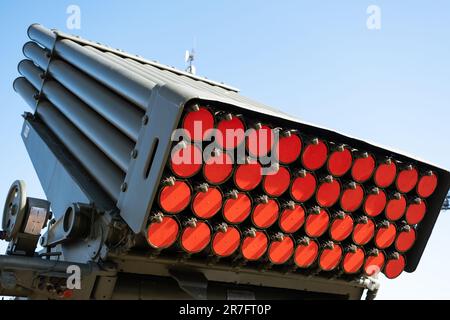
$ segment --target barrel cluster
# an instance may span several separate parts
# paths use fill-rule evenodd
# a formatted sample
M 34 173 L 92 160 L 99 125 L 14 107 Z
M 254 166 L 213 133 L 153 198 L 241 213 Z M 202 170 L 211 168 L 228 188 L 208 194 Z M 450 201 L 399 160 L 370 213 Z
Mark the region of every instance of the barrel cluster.
M 188 255 L 201 254 L 229 260 L 233 263 L 257 264 L 269 268 L 280 266 L 293 270 L 305 269 L 316 272 L 332 272 L 344 275 L 373 274 L 381 271 L 389 278 L 399 277 L 406 265 L 405 253 L 413 247 L 417 236 L 416 229 L 427 213 L 426 199 L 432 195 L 437 185 L 437 173 L 422 170 L 411 163 L 404 163 L 388 156 L 374 154 L 348 145 L 303 133 L 297 128 L 283 128 L 277 122 L 267 123 L 248 115 L 236 114 L 208 105 L 195 104 L 186 108 L 179 127 L 186 133 L 183 142 L 176 141 L 161 183 L 148 228 L 147 239 L 150 246 L 158 250 L 180 250 Z M 267 155 L 273 155 L 277 162 L 264 165 L 258 160 Z M 224 138 L 212 140 L 210 136 L 211 128 L 221 132 Z M 238 158 L 239 148 L 245 148 L 245 159 Z M 196 133 L 195 124 L 202 124 Z

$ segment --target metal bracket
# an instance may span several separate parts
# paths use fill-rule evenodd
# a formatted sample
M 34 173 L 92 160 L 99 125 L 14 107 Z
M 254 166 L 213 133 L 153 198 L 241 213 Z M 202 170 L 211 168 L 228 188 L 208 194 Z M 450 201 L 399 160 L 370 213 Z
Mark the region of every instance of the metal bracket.
M 177 282 L 180 288 L 188 294 L 193 298 L 197 300 L 207 300 L 207 293 L 208 281 L 204 274 L 199 272 L 195 272 L 182 270 L 176 270 L 170 269 L 169 273 Z

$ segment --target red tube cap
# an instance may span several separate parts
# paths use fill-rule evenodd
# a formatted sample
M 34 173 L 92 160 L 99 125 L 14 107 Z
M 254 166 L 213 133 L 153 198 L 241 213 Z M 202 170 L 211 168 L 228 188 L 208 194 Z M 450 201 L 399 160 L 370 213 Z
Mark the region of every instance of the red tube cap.
M 386 188 L 390 186 L 395 180 L 397 172 L 397 167 L 394 161 L 390 161 L 389 163 L 383 163 L 378 166 L 375 172 L 374 177 L 374 181 L 377 186 L 381 188 Z
M 331 239 L 337 242 L 339 242 L 343 241 L 349 237 L 352 234 L 354 222 L 352 217 L 351 216 L 346 214 L 342 219 L 340 218 L 335 218 L 332 222 L 329 230 Z
M 260 183 L 262 179 L 261 166 L 257 161 L 246 164 L 239 165 L 235 171 L 234 180 L 236 187 L 243 191 L 250 191 L 256 188 Z
M 344 254 L 344 257 L 342 263 L 342 268 L 346 274 L 354 274 L 358 272 L 362 267 L 364 263 L 365 258 L 365 254 L 362 248 L 357 248 L 355 252 L 348 252 Z
M 156 249 L 165 249 L 173 245 L 178 238 L 179 230 L 179 224 L 173 217 L 163 217 L 162 222 L 154 222 L 149 225 L 147 232 L 147 240 L 150 246 Z
M 328 148 L 324 141 L 315 138 L 315 143 L 308 144 L 305 149 L 301 158 L 304 168 L 308 170 L 314 171 L 319 169 L 326 163 L 328 155 Z
M 396 186 L 398 191 L 402 193 L 407 193 L 414 189 L 414 188 L 418 182 L 418 177 L 419 177 L 417 169 L 413 167 L 410 167 L 399 172 L 398 177 L 397 175 Z
M 187 208 L 190 202 L 191 198 L 191 189 L 187 183 L 183 181 L 175 181 L 175 184 L 172 186 L 165 186 L 161 189 L 159 197 L 159 204 L 162 210 L 168 213 L 176 214 L 182 211 Z
M 314 194 L 316 190 L 317 182 L 315 177 L 312 173 L 306 172 L 304 176 L 300 176 L 294 179 L 290 189 L 291 197 L 296 201 L 301 202 L 305 202 L 309 200 Z
M 274 224 L 277 220 L 279 215 L 279 206 L 277 201 L 273 199 L 269 199 L 267 203 L 260 203 L 256 205 L 252 213 L 252 220 L 254 225 L 258 228 L 264 229 L 268 228 Z
M 205 192 L 200 191 L 195 194 L 193 199 L 192 206 L 192 211 L 198 218 L 203 219 L 210 219 L 219 212 L 222 206 L 222 201 L 223 199 L 221 191 L 215 187 L 209 187 L 207 191 Z
M 220 257 L 227 257 L 233 254 L 239 247 L 241 238 L 240 233 L 237 228 L 232 226 L 228 226 L 225 232 L 221 231 L 216 232 L 213 237 L 212 244 L 212 250 L 214 254 Z
M 394 224 L 390 223 L 388 227 L 386 228 L 382 227 L 377 230 L 375 236 L 375 244 L 377 248 L 381 249 L 385 249 L 389 247 L 394 243 L 396 236 L 396 228 Z
M 411 225 L 419 224 L 423 219 L 425 215 L 427 210 L 426 205 L 424 201 L 420 201 L 415 203 L 411 203 L 407 208 L 405 217 L 408 224 Z
M 374 193 L 367 195 L 366 199 L 364 203 L 364 212 L 370 217 L 375 217 L 382 213 L 385 208 L 387 202 L 387 198 L 385 192 L 381 190 L 376 194 Z
M 207 223 L 201 221 L 197 221 L 195 226 L 190 226 L 185 228 L 182 233 L 181 240 L 181 245 L 184 251 L 190 254 L 201 252 L 210 243 L 211 239 L 211 229 Z
M 312 240 L 309 240 L 308 243 L 298 245 L 295 251 L 294 257 L 294 261 L 296 265 L 300 268 L 309 268 L 316 260 L 318 256 L 319 247 L 316 241 Z
M 247 149 L 250 155 L 254 157 L 263 157 L 267 155 L 272 149 L 274 141 L 274 134 L 271 128 L 266 125 L 262 125 L 261 128 L 251 130 L 247 138 Z
M 217 126 L 217 130 L 221 133 L 223 139 L 216 139 L 215 141 L 221 149 L 222 148 L 228 150 L 234 149 L 243 143 L 245 138 L 245 126 L 243 122 L 239 117 L 233 116 L 230 120 L 224 119 L 218 122 Z
M 354 160 L 353 166 L 351 172 L 353 178 L 356 182 L 361 183 L 365 182 L 371 178 L 375 169 L 375 160 L 372 155 L 368 155 L 365 157 L 361 157 Z
M 327 207 L 332 207 L 338 200 L 340 195 L 341 189 L 340 183 L 337 180 L 333 179 L 333 180 L 329 182 L 325 181 L 320 184 L 317 190 L 316 195 L 317 204 L 322 207 L 329 208 Z
M 250 198 L 247 194 L 243 193 L 238 193 L 236 199 L 230 198 L 225 201 L 223 209 L 223 215 L 226 222 L 232 224 L 239 224 L 243 222 L 250 215 L 252 207 L 252 203 Z
M 350 150 L 346 148 L 341 149 L 343 150 L 337 150 L 332 152 L 328 160 L 328 165 L 327 165 L 329 173 L 336 177 L 340 177 L 346 174 L 350 169 L 352 165 L 352 154 Z
M 274 241 L 270 244 L 268 252 L 268 257 L 271 263 L 279 265 L 286 262 L 290 259 L 294 252 L 294 243 L 291 237 L 285 236 L 282 240 L 278 241 Z
M 298 231 L 303 225 L 305 221 L 305 211 L 302 206 L 296 204 L 294 209 L 286 208 L 281 213 L 279 220 L 279 226 L 282 231 L 286 233 L 294 233 Z
M 388 259 L 385 265 L 384 272 L 384 273 L 388 279 L 394 279 L 396 278 L 403 272 L 406 265 L 406 261 L 404 257 L 400 255 L 399 254 L 398 259 L 392 258 Z
M 319 260 L 319 266 L 322 270 L 327 271 L 331 271 L 335 269 L 339 264 L 341 261 L 343 253 L 342 247 L 339 245 L 335 244 L 334 243 L 332 248 L 327 248 L 323 249 L 320 255 Z
M 207 136 L 207 131 L 214 128 L 214 117 L 212 113 L 208 109 L 204 107 L 200 107 L 197 111 L 189 111 L 185 116 L 183 120 L 182 125 L 183 129 L 185 129 L 188 138 L 194 141 L 203 141 Z
M 352 235 L 353 241 L 356 245 L 365 245 L 371 241 L 374 236 L 375 232 L 375 225 L 373 221 L 369 219 L 368 218 L 367 223 L 362 223 L 362 222 L 355 224 L 354 230 Z
M 422 176 L 419 181 L 417 187 L 417 193 L 420 197 L 425 198 L 427 198 L 433 194 L 437 186 L 438 180 L 436 175 L 432 172 L 429 173 L 431 174 Z
M 360 208 L 363 202 L 364 198 L 364 191 L 361 185 L 357 184 L 354 184 L 354 188 L 348 188 L 343 191 L 341 195 L 340 203 L 342 210 L 346 211 L 351 213 L 354 212 Z
M 369 276 L 373 276 L 378 274 L 383 270 L 385 263 L 385 256 L 383 252 L 378 250 L 377 254 L 373 254 L 368 256 L 364 265 L 364 273 Z
M 330 219 L 329 215 L 327 211 L 321 208 L 319 213 L 310 213 L 307 218 L 305 224 L 305 231 L 308 236 L 313 238 L 317 238 L 323 235 L 327 230 L 329 226 Z
M 291 134 L 290 136 L 282 136 L 279 138 L 278 151 L 279 155 L 278 156 L 280 163 L 285 164 L 290 164 L 297 160 L 301 154 L 302 146 L 302 141 L 299 136 L 295 134 Z
M 233 167 L 233 163 L 232 159 L 228 153 L 221 152 L 207 159 L 203 167 L 203 175 L 205 179 L 208 183 L 218 185 L 223 183 L 229 179 L 232 173 Z
M 409 251 L 413 246 L 416 240 L 416 231 L 412 228 L 408 228 L 408 230 L 404 230 L 399 232 L 397 238 L 395 242 L 395 247 L 397 251 L 403 253 Z
M 189 178 L 193 176 L 199 172 L 202 166 L 202 152 L 198 146 L 192 144 L 188 144 L 185 148 L 177 147 L 176 151 L 174 150 L 171 155 L 170 164 L 171 171 L 177 176 L 181 178 Z
M 241 254 L 246 260 L 253 261 L 259 260 L 265 253 L 268 247 L 268 237 L 264 232 L 260 231 L 256 231 L 254 237 L 249 235 L 244 237 L 241 248 Z
M 386 216 L 388 220 L 392 221 L 396 221 L 403 217 L 405 213 L 406 209 L 406 205 L 407 205 L 405 197 L 403 195 L 399 195 L 398 199 L 394 198 L 388 201 L 385 211 Z
M 270 196 L 274 197 L 278 197 L 288 190 L 290 183 L 290 173 L 288 169 L 284 167 L 279 167 L 279 169 L 276 173 L 269 175 L 264 176 L 263 181 L 263 188 L 265 193 Z

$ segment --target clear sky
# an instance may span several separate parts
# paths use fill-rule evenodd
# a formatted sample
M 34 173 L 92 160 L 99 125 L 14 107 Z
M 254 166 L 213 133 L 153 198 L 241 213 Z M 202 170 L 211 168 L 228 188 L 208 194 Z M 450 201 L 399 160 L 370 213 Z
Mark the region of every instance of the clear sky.
M 380 144 L 404 151 L 446 168 L 450 168 L 448 132 L 450 123 L 450 1 L 377 0 L 243 1 L 120 1 L 44 0 L 36 1 L 0 0 L 0 34 L 1 44 L 0 67 L 0 144 L 2 151 L 0 159 L 0 197 L 5 197 L 11 182 L 19 178 L 27 181 L 29 196 L 44 196 L 20 137 L 21 114 L 29 109 L 12 88 L 12 82 L 18 76 L 16 65 L 22 58 L 21 47 L 27 41 L 26 28 L 36 22 L 90 39 L 184 69 L 184 51 L 191 48 L 195 38 L 197 55 L 196 66 L 200 75 L 237 86 L 243 94 L 302 119 Z M 391 281 L 383 279 L 379 297 L 384 299 L 423 298 L 450 298 L 450 280 L 446 269 L 450 264 L 449 246 L 450 242 L 450 212 L 443 212 L 439 220 L 417 271 Z M 79 5 L 81 12 L 81 30 L 69 30 L 66 25 L 68 5 Z M 366 22 L 370 16 L 366 9 L 375 4 L 381 11 L 380 29 L 368 29 Z

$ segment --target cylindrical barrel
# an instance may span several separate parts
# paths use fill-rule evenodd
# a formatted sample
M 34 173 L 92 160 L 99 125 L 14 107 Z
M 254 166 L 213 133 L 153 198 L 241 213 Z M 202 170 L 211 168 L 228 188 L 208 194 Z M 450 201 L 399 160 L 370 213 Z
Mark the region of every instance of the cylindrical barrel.
M 42 48 L 36 43 L 32 41 L 30 41 L 24 44 L 22 51 L 25 57 L 29 58 L 29 59 L 33 60 L 33 62 L 43 70 L 47 70 L 50 60 L 50 51 Z
M 28 28 L 27 33 L 29 38 L 39 43 L 43 46 L 49 49 L 51 49 L 53 46 L 56 39 L 56 34 L 52 31 L 46 28 L 39 24 L 33 24 Z
M 37 91 L 31 83 L 24 77 L 20 77 L 14 80 L 13 86 L 14 90 L 21 96 L 30 108 L 34 111 L 36 110 L 37 98 L 38 91 L 37 93 Z
M 62 113 L 101 150 L 124 171 L 127 171 L 130 158 L 130 153 L 134 146 L 133 142 L 118 131 L 89 107 L 68 91 L 60 84 L 53 80 L 49 80 L 44 83 L 41 91 L 52 104 Z M 40 90 L 40 76 L 43 71 L 37 67 L 29 60 L 24 60 L 19 65 L 19 70 L 25 77 L 29 77 L 30 82 L 35 86 L 37 90 Z
M 137 141 L 143 115 L 143 111 L 130 103 L 125 99 L 111 91 L 90 77 L 63 61 L 58 59 L 54 59 L 49 63 L 45 50 L 41 48 L 35 43 L 29 42 L 24 47 L 24 54 L 42 69 L 46 70 L 53 78 L 115 126 L 134 141 Z
M 105 54 L 98 50 L 89 50 L 89 46 L 80 45 L 70 40 L 65 39 L 55 43 L 55 52 L 65 60 L 94 78 L 101 83 L 125 97 L 146 111 L 150 100 L 151 92 L 155 85 L 155 83 L 116 63 L 111 69 L 111 60 L 108 59 Z
M 116 166 L 93 144 L 77 129 L 50 103 L 46 101 L 41 101 L 38 106 L 38 114 L 43 121 L 60 140 L 76 159 L 78 159 L 85 168 L 97 182 L 114 200 L 118 199 L 120 192 L 120 187 L 125 178 L 123 172 Z M 19 90 L 30 86 L 20 86 L 18 83 L 15 88 L 21 96 L 26 96 L 26 93 Z M 36 95 L 38 92 L 35 90 L 32 96 Z M 27 98 L 30 101 L 35 99 Z
M 22 60 L 18 65 L 18 72 L 28 80 L 38 91 L 41 90 L 42 85 L 44 76 L 44 71 L 37 67 L 35 65 L 31 60 Z

